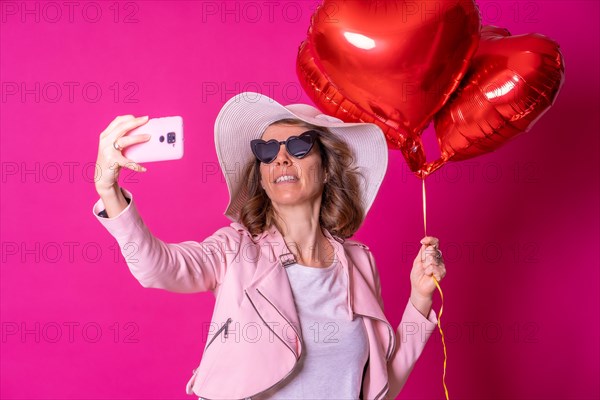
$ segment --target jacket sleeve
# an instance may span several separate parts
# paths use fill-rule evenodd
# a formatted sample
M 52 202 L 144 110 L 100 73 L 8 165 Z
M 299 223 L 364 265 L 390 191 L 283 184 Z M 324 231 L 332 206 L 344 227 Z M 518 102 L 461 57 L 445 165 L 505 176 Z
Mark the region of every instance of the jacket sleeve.
M 396 338 L 396 346 L 392 354 L 388 363 L 388 375 L 389 389 L 386 399 L 395 399 L 400 392 L 407 380 L 423 350 L 437 323 L 437 318 L 433 307 L 426 318 L 417 310 L 409 299 L 404 311 L 401 322 L 395 332 Z M 374 278 L 377 297 L 383 309 L 383 300 L 381 294 L 381 286 L 379 274 L 372 253 L 368 251 Z
M 125 197 L 130 199 L 128 206 L 119 214 L 111 218 L 100 217 L 105 207 L 101 199 L 96 202 L 93 208 L 94 215 L 97 219 L 117 241 L 130 271 L 143 287 L 162 289 L 174 292 L 183 293 L 214 291 L 222 281 L 225 274 L 228 258 L 236 255 L 240 246 L 240 233 L 231 226 L 221 228 L 202 242 L 188 241 L 177 243 L 166 243 L 154 236 L 145 224 L 137 210 L 132 194 L 122 187 Z

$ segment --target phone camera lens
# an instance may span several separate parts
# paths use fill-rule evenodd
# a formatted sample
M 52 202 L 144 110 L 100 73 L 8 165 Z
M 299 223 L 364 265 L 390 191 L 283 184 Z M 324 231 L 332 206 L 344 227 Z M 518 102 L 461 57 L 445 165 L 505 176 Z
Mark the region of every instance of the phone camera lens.
M 159 138 L 159 140 L 161 143 L 165 141 L 163 140 L 165 140 L 163 135 L 162 134 Z
M 169 132 L 167 135 L 167 143 L 171 144 L 176 142 L 176 136 L 175 132 Z

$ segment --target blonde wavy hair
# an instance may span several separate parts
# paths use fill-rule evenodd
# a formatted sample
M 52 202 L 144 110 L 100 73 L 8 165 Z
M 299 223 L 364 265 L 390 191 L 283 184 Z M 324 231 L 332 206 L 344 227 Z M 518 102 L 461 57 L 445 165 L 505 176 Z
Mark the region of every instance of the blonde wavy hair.
M 323 189 L 319 222 L 321 227 L 326 229 L 334 236 L 344 239 L 351 237 L 363 223 L 365 216 L 361 201 L 360 188 L 360 179 L 365 179 L 355 165 L 353 152 L 345 142 L 332 133 L 326 128 L 313 125 L 297 119 L 283 119 L 273 122 L 270 126 L 277 125 L 303 126 L 308 130 L 313 129 L 319 132 L 316 144 L 320 153 L 323 169 L 328 177 Z M 246 182 L 249 198 L 240 211 L 240 221 L 249 231 L 253 236 L 261 233 L 273 224 L 279 228 L 276 223 L 275 214 L 271 201 L 260 183 L 260 161 L 254 158 L 244 167 L 242 178 Z

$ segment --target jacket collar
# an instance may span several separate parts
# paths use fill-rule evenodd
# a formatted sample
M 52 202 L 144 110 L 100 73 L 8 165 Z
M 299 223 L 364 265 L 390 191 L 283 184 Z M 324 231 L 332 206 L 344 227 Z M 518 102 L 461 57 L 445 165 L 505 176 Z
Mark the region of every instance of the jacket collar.
M 258 277 L 252 285 L 252 289 L 258 287 L 264 291 L 273 293 L 271 300 L 276 303 L 278 296 L 283 296 L 282 303 L 289 304 L 290 298 L 292 306 L 287 309 L 287 316 L 292 320 L 298 321 L 293 301 L 293 297 L 290 284 L 284 269 L 287 263 L 294 260 L 294 256 L 288 247 L 280 231 L 273 225 L 258 235 L 252 236 L 243 225 L 234 222 L 232 226 L 252 237 L 253 241 L 261 245 L 262 256 L 268 257 L 269 262 L 262 263 L 262 270 L 258 270 L 255 276 Z M 348 293 L 347 297 L 350 320 L 354 318 L 353 313 L 377 319 L 389 325 L 384 313 L 374 292 L 367 280 L 372 280 L 372 276 L 365 277 L 360 269 L 356 267 L 351 256 L 352 252 L 347 252 L 345 247 L 359 246 L 355 243 L 347 243 L 344 239 L 333 235 L 326 229 L 322 229 L 325 235 L 334 248 L 336 260 L 341 263 L 344 272 L 348 278 Z M 267 242 L 271 246 L 263 246 Z

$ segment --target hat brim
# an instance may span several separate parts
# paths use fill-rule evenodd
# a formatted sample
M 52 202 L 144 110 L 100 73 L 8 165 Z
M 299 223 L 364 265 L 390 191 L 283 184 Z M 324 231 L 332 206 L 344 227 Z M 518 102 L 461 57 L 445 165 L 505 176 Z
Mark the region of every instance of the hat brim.
M 315 107 L 304 104 L 295 104 L 284 106 L 263 94 L 251 92 L 243 92 L 233 97 L 222 107 L 215 121 L 215 145 L 221 169 L 226 180 L 230 198 L 224 215 L 234 222 L 239 222 L 239 212 L 248 199 L 247 189 L 242 175 L 244 167 L 254 156 L 250 147 L 250 141 L 259 138 L 267 127 L 274 122 L 282 119 L 293 118 L 318 126 L 327 128 L 335 135 L 347 143 L 354 154 L 355 164 L 366 179 L 361 184 L 361 200 L 365 215 L 369 211 L 384 178 L 388 162 L 388 152 L 385 136 L 377 125 L 369 123 L 345 123 L 339 119 L 324 114 Z

